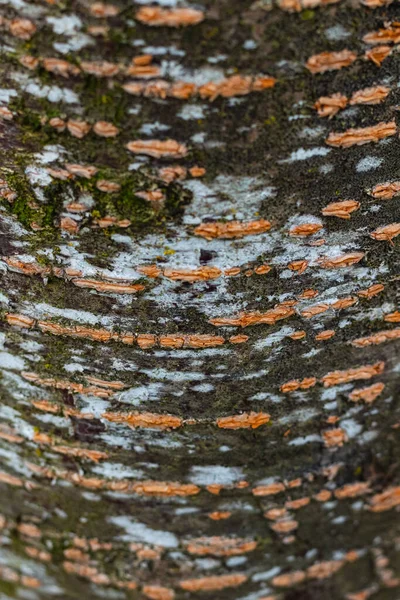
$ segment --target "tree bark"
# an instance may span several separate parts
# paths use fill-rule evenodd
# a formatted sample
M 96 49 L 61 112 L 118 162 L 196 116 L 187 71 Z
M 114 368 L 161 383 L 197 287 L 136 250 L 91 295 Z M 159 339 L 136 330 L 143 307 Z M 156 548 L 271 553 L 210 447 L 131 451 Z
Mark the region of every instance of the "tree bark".
M 158 4 L 5 0 L 1 2 L 2 51 L 0 97 L 1 164 L 0 423 L 0 598 L 104 598 L 282 600 L 397 600 L 399 593 L 399 338 L 399 135 L 397 127 L 400 28 L 397 3 L 386 0 L 230 0 L 214 0 L 190 7 L 164 0 Z

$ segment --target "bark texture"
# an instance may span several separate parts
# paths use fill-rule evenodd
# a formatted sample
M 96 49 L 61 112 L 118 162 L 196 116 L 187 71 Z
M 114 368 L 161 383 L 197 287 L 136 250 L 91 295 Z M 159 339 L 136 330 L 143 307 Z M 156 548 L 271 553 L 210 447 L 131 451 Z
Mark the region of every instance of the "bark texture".
M 399 4 L 385 0 L 209 0 L 190 6 L 168 0 L 106 3 L 81 0 L 1 0 L 0 128 L 2 151 L 0 170 L 0 397 L 0 598 L 35 600 L 91 598 L 169 600 L 367 600 L 396 600 L 400 594 L 399 355 L 399 134 L 397 124 L 399 93 Z

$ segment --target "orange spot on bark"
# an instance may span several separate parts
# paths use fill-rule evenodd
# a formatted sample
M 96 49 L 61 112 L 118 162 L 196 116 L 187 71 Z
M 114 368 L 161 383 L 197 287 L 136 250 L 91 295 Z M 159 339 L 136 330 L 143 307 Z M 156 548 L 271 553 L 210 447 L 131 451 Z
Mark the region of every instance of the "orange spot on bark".
M 39 539 L 43 536 L 39 528 L 35 525 L 31 523 L 21 523 L 17 525 L 17 529 L 20 534 L 26 537 L 29 537 Z
M 362 260 L 365 254 L 362 252 L 354 252 L 331 258 L 326 257 L 320 260 L 320 266 L 323 268 L 332 269 L 341 268 L 345 268 L 356 264 Z
M 371 298 L 382 292 L 385 288 L 386 287 L 382 284 L 375 284 L 364 290 L 360 290 L 357 294 L 359 297 L 364 298 L 370 299 Z
M 292 262 L 288 264 L 288 268 L 292 271 L 294 271 L 300 274 L 304 272 L 308 266 L 308 261 L 304 260 L 300 260 L 296 261 L 292 261 Z
M 270 418 L 270 415 L 266 413 L 258 413 L 251 411 L 253 412 L 218 418 L 216 421 L 218 428 L 229 429 L 249 428 L 254 429 L 259 427 L 269 422 Z
M 0 471 L 0 483 L 4 483 L 10 485 L 14 487 L 22 487 L 23 485 L 23 481 L 19 477 L 13 476 L 7 473 Z
M 102 414 L 102 417 L 111 422 L 116 423 L 123 423 L 133 428 L 137 427 L 167 429 L 175 429 L 179 427 L 183 424 L 183 420 L 179 417 L 168 415 L 157 414 L 148 412 L 138 413 L 131 413 L 107 412 Z
M 216 279 L 221 276 L 222 272 L 219 268 L 215 267 L 208 267 L 199 267 L 196 269 L 180 269 L 168 268 L 164 269 L 164 275 L 165 277 L 174 281 L 179 281 L 179 280 L 191 282 L 200 281 L 206 281 Z
M 60 408 L 57 404 L 43 400 L 32 400 L 31 403 L 34 407 L 45 412 L 56 413 L 60 412 Z
M 256 541 L 239 538 L 235 538 L 212 536 L 214 537 L 202 537 L 191 540 L 185 544 L 187 551 L 191 554 L 198 556 L 205 556 L 209 555 L 221 557 L 222 556 L 235 556 L 244 554 L 252 551 L 256 549 L 257 545 Z
M 90 279 L 72 279 L 73 284 L 81 288 L 93 289 L 100 292 L 105 292 L 123 294 L 129 294 L 136 293 L 145 289 L 144 285 L 138 284 L 122 284 Z
M 118 15 L 120 11 L 118 7 L 112 4 L 105 3 L 101 2 L 94 2 L 89 8 L 91 15 L 97 18 L 101 18 L 112 17 Z
M 198 91 L 201 98 L 206 98 L 212 101 L 219 96 L 226 97 L 232 97 L 246 95 L 254 91 L 261 91 L 265 89 L 273 87 L 276 83 L 276 79 L 271 77 L 261 77 L 254 79 L 249 76 L 234 75 L 227 78 L 218 83 L 210 82 L 201 86 Z
M 195 178 L 203 177 L 205 175 L 206 171 L 206 169 L 202 167 L 196 166 L 194 166 L 189 169 L 189 171 L 190 175 Z
M 293 572 L 284 574 L 277 576 L 272 579 L 272 584 L 277 587 L 291 587 L 295 585 L 304 581 L 306 576 L 304 571 L 295 571 Z
M 81 61 L 80 65 L 83 72 L 93 75 L 97 77 L 111 77 L 119 73 L 120 69 L 119 65 L 106 61 Z
M 220 590 L 241 585 L 249 578 L 244 574 L 230 574 L 228 575 L 212 576 L 193 579 L 182 580 L 179 585 L 183 590 L 192 592 L 201 591 L 209 591 Z
M 300 330 L 288 335 L 292 340 L 300 340 L 305 338 L 306 337 L 306 333 L 304 330 Z
M 151 600 L 172 600 L 175 598 L 175 594 L 173 590 L 162 586 L 154 585 L 146 585 L 141 589 L 144 595 Z
M 391 224 L 379 227 L 373 231 L 370 235 L 373 239 L 380 241 L 387 241 L 391 242 L 393 238 L 398 236 L 400 233 L 400 223 L 391 223 Z
M 60 229 L 69 233 L 74 234 L 72 233 L 77 233 L 79 229 L 78 223 L 73 219 L 69 217 L 62 217 L 60 220 Z
M 283 507 L 278 507 L 280 508 L 273 508 L 267 511 L 264 515 L 267 519 L 271 520 L 275 520 L 279 519 L 283 517 L 287 514 L 287 509 Z
M 146 266 L 141 266 L 137 267 L 137 271 L 151 278 L 156 278 L 162 274 L 162 272 L 160 268 L 155 265 L 150 265 L 148 266 L 144 265 Z
M 370 510 L 373 512 L 383 512 L 391 509 L 395 507 L 400 505 L 400 487 L 391 487 L 380 493 L 375 495 L 371 498 L 370 503 Z
M 97 463 L 101 460 L 104 460 L 108 458 L 107 453 L 95 450 L 59 444 L 46 434 L 40 433 L 36 433 L 33 437 L 33 441 L 39 444 L 50 446 L 54 452 L 64 455 L 79 458 L 87 459 Z
M 299 12 L 305 9 L 313 8 L 337 3 L 341 0 L 278 0 L 278 6 L 283 10 L 289 12 Z
M 296 488 L 301 486 L 302 484 L 302 480 L 301 478 L 298 478 L 285 482 L 287 488 L 290 489 Z
M 111 123 L 104 121 L 98 121 L 93 125 L 93 130 L 98 136 L 108 138 L 115 137 L 119 134 L 119 129 Z
M 320 502 L 325 502 L 329 500 L 331 498 L 332 494 L 329 490 L 322 490 L 314 496 L 314 499 Z
M 292 380 L 280 386 L 280 391 L 284 393 L 289 393 L 295 391 L 299 389 L 303 390 L 308 389 L 316 385 L 317 381 L 316 377 L 309 377 L 302 380 Z
M 323 313 L 327 311 L 330 307 L 329 305 L 325 303 L 321 303 L 321 304 L 314 305 L 305 309 L 303 309 L 300 313 L 302 317 L 307 318 L 312 318 L 312 317 Z
M 308 505 L 310 502 L 310 498 L 308 497 L 303 497 L 305 498 L 300 498 L 295 500 L 289 501 L 285 503 L 285 507 L 289 510 L 296 510 Z
M 136 14 L 136 19 L 147 25 L 154 26 L 158 26 L 177 27 L 193 25 L 200 23 L 204 18 L 204 14 L 202 11 L 190 8 L 181 8 L 165 9 L 153 6 L 144 6 L 139 9 Z
M 306 237 L 312 235 L 316 233 L 322 229 L 322 225 L 318 223 L 305 223 L 296 226 L 290 229 L 289 234 L 292 236 Z
M 29 40 L 35 33 L 37 29 L 34 23 L 28 19 L 24 18 L 15 18 L 9 22 L 8 27 L 9 31 L 12 36 L 16 37 L 25 41 Z
M 284 491 L 285 487 L 283 483 L 279 482 L 270 484 L 257 486 L 258 487 L 253 488 L 252 492 L 254 496 L 264 496 L 275 495 Z
M 382 360 L 371 365 L 366 365 L 341 371 L 332 371 L 323 376 L 321 380 L 325 387 L 328 387 L 357 380 L 369 379 L 384 372 L 385 364 Z
M 143 65 L 133 64 L 126 69 L 126 75 L 138 78 L 145 78 L 143 79 L 158 77 L 160 74 L 160 68 L 156 65 Z
M 373 31 L 368 33 L 364 35 L 363 40 L 365 43 L 373 45 L 385 43 L 391 43 L 398 44 L 400 41 L 400 24 L 397 22 L 388 23 L 384 28 L 382 28 L 377 31 Z
M 103 389 L 95 386 L 86 387 L 82 384 L 53 378 L 41 378 L 38 374 L 31 372 L 23 372 L 21 373 L 23 378 L 38 385 L 42 385 L 46 387 L 53 387 L 56 389 L 67 389 L 74 393 L 91 394 L 99 397 L 106 398 L 111 397 L 114 392 L 110 390 Z
M 344 219 L 350 219 L 351 212 L 357 211 L 360 207 L 360 202 L 353 200 L 344 200 L 346 201 L 333 202 L 324 207 L 321 212 L 325 216 L 333 216 Z
M 181 166 L 177 165 L 176 166 L 172 166 L 161 168 L 158 172 L 159 176 L 164 182 L 169 183 L 176 180 L 182 180 L 186 178 L 187 172 L 186 168 Z
M 215 521 L 228 519 L 231 515 L 232 513 L 228 511 L 215 511 L 208 514 L 209 518 Z
M 239 344 L 247 342 L 249 338 L 248 336 L 242 334 L 242 335 L 231 336 L 229 339 L 229 342 L 235 344 Z
M 372 189 L 370 193 L 374 198 L 383 199 L 388 200 L 386 199 L 391 199 L 396 196 L 400 194 L 400 181 L 394 181 L 375 185 Z
M 357 55 L 353 52 L 346 49 L 338 52 L 323 52 L 319 54 L 311 56 L 308 60 L 305 66 L 312 74 L 321 73 L 332 70 L 337 70 L 350 65 L 357 59 Z
M 330 146 L 346 148 L 356 145 L 361 145 L 372 142 L 376 142 L 396 134 L 397 130 L 395 121 L 378 123 L 377 125 L 363 128 L 352 128 L 344 132 L 331 132 L 325 142 Z
M 75 120 L 69 119 L 67 123 L 67 128 L 71 135 L 76 138 L 81 139 L 87 135 L 91 129 L 91 125 L 84 121 L 79 120 Z
M 24 328 L 32 328 L 35 324 L 35 319 L 31 318 L 27 316 L 13 313 L 6 313 L 6 319 L 7 323 L 13 326 Z
M 50 553 L 46 552 L 48 551 L 40 550 L 33 546 L 26 546 L 24 549 L 25 553 L 31 558 L 44 562 L 50 562 L 52 558 Z
M 56 131 L 60 133 L 64 131 L 66 127 L 66 123 L 63 119 L 56 117 L 53 118 L 49 120 L 49 125 L 55 129 Z
M 376 345 L 390 341 L 395 340 L 400 338 L 400 328 L 396 329 L 381 331 L 366 337 L 356 339 L 351 342 L 352 345 L 356 347 L 366 347 L 372 345 Z
M 336 447 L 341 447 L 347 440 L 347 436 L 345 432 L 340 428 L 333 429 L 327 430 L 323 432 L 323 435 L 325 446 L 329 448 Z
M 370 488 L 368 482 L 355 482 L 357 483 L 347 484 L 340 488 L 335 490 L 334 494 L 337 499 L 353 498 L 358 497 L 365 494 L 369 492 Z
M 108 381 L 100 379 L 96 377 L 90 376 L 86 376 L 86 380 L 96 386 L 101 387 L 108 389 L 115 390 L 121 390 L 128 386 L 125 385 L 125 384 L 119 381 Z
M 277 533 L 288 533 L 294 531 L 298 528 L 298 522 L 294 520 L 290 520 L 289 519 L 285 520 L 279 521 L 270 525 L 271 529 Z
M 382 63 L 392 52 L 392 47 L 385 45 L 381 45 L 366 51 L 364 55 L 366 59 L 372 61 L 376 66 L 380 67 Z
M 37 68 L 39 64 L 39 59 L 33 56 L 29 55 L 23 55 L 19 60 L 20 63 L 25 67 L 31 70 L 33 70 Z
M 271 228 L 271 224 L 268 220 L 260 219 L 262 220 L 244 223 L 237 221 L 233 221 L 225 223 L 203 223 L 195 228 L 194 233 L 209 240 L 216 238 L 230 239 L 231 238 L 238 238 L 249 235 L 259 234 L 267 231 Z
M 370 87 L 354 92 L 350 100 L 350 105 L 362 104 L 373 105 L 381 103 L 387 97 L 390 92 L 390 88 L 386 86 L 379 85 L 377 86 Z
M 344 94 L 336 93 L 330 96 L 323 96 L 318 99 L 314 106 L 318 113 L 319 117 L 327 117 L 331 118 L 337 114 L 339 110 L 344 109 L 347 105 L 348 99 Z
M 353 297 L 350 297 L 346 298 L 340 299 L 330 305 L 334 310 L 339 310 L 351 307 L 352 306 L 357 303 L 357 298 Z
M 142 154 L 157 158 L 161 158 L 165 157 L 170 158 L 181 158 L 187 155 L 187 149 L 185 145 L 171 139 L 163 141 L 159 140 L 138 140 L 130 142 L 126 146 L 128 150 L 135 154 Z
M 257 266 L 254 270 L 254 272 L 258 275 L 262 275 L 266 274 L 270 272 L 272 268 L 268 265 L 264 264 L 264 265 Z
M 93 166 L 85 166 L 83 165 L 66 163 L 65 165 L 66 169 L 70 174 L 88 179 L 92 177 L 97 173 L 98 169 Z
M 316 335 L 315 338 L 318 341 L 324 341 L 330 339 L 335 335 L 335 331 L 333 330 L 325 330 Z
M 387 322 L 391 322 L 395 323 L 400 322 L 400 311 L 395 311 L 395 312 L 385 315 L 384 320 Z
M 219 317 L 211 319 L 210 323 L 216 326 L 236 326 L 245 327 L 260 324 L 266 324 L 273 325 L 278 321 L 293 316 L 295 312 L 292 307 L 281 304 L 276 306 L 272 309 L 269 310 L 264 313 L 253 312 L 247 313 L 242 313 L 237 317 Z
M 330 561 L 326 561 L 314 564 L 307 569 L 307 574 L 308 578 L 321 580 L 329 577 L 335 573 L 343 566 L 344 562 L 343 560 L 334 560 Z

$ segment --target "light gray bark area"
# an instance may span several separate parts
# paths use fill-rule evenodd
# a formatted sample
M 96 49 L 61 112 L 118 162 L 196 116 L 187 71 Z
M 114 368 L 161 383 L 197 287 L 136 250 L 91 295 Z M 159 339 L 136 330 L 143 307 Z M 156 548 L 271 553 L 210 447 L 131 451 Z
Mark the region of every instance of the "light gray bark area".
M 268 600 L 396 600 L 399 596 L 399 338 L 399 135 L 396 124 L 399 99 L 398 2 L 339 2 L 334 4 L 208 0 L 197 6 L 200 22 L 183 26 L 154 26 L 139 19 L 143 3 L 35 2 L 1 1 L 0 131 L 2 146 L 0 173 L 0 599 L 47 600 L 53 598 Z M 345 51 L 355 54 L 347 65 L 313 74 L 305 65 L 312 55 Z M 166 147 L 153 144 L 152 152 L 130 152 L 128 143 L 173 140 L 168 156 L 153 156 Z M 330 118 L 318 115 L 316 101 L 340 93 L 342 103 Z M 378 45 L 365 35 L 386 28 L 377 41 L 388 47 L 380 66 L 367 54 Z M 160 1 L 164 20 L 185 6 Z M 345 142 L 327 143 L 334 133 L 349 131 Z M 353 94 L 366 89 L 360 102 Z

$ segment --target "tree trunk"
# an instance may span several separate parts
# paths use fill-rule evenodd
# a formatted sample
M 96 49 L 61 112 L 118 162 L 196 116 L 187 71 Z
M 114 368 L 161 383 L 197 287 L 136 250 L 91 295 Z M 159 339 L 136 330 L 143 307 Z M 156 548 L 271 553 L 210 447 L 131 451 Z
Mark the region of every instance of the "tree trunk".
M 43 599 L 119 598 L 245 600 L 397 600 L 400 586 L 399 469 L 399 243 L 399 144 L 397 126 L 400 33 L 397 3 L 384 0 L 209 0 L 191 7 L 164 0 L 159 5 L 51 0 L 2 0 L 0 23 L 3 38 L 0 95 L 1 166 L 0 479 L 0 598 Z

